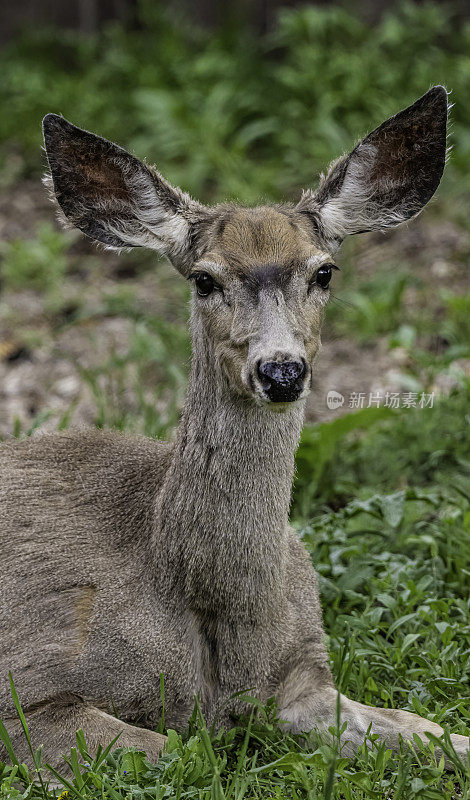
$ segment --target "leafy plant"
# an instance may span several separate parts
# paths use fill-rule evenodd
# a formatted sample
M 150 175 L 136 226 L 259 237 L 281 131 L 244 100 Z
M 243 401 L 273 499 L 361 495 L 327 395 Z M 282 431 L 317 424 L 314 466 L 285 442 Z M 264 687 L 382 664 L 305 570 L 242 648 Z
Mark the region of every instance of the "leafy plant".
M 305 519 L 306 512 L 311 514 L 325 503 L 337 508 L 356 496 L 366 497 L 378 491 L 391 492 L 407 486 L 424 488 L 448 481 L 459 486 L 470 485 L 470 418 L 468 411 L 470 396 L 470 386 L 468 382 L 447 397 L 434 397 L 433 407 L 401 409 L 394 412 L 382 407 L 361 410 L 329 423 L 305 427 L 297 457 L 297 475 L 294 487 L 294 513 Z
M 450 340 L 455 345 L 465 345 L 470 352 L 470 294 L 466 293 L 454 294 L 446 291 L 443 296 L 445 307 L 445 320 L 442 331 L 442 335 Z
M 273 32 L 256 37 L 244 23 L 225 29 L 205 31 L 154 3 L 140 3 L 136 29 L 127 30 L 118 24 L 109 25 L 100 35 L 88 38 L 53 29 L 29 31 L 0 52 L 2 108 L 9 108 L 0 121 L 0 159 L 3 163 L 3 180 L 41 169 L 39 120 L 48 110 L 62 113 L 79 125 L 115 139 L 156 163 L 170 178 L 204 199 L 215 200 L 230 197 L 250 202 L 266 197 L 276 199 L 312 182 L 316 174 L 370 128 L 422 94 L 433 83 L 447 83 L 454 101 L 452 135 L 455 146 L 445 180 L 455 199 L 469 190 L 467 167 L 470 151 L 470 110 L 465 100 L 469 78 L 470 22 L 461 20 L 451 4 L 405 2 L 388 12 L 373 26 L 341 8 L 306 5 L 297 9 L 282 9 Z
M 295 485 L 296 513 L 305 518 L 310 515 L 319 498 L 334 500 L 336 486 L 331 477 L 331 473 L 338 446 L 343 444 L 349 433 L 368 430 L 381 420 L 390 416 L 393 412 L 388 408 L 383 407 L 377 408 L 363 408 L 355 412 L 342 416 L 330 422 L 323 423 L 313 426 L 305 426 L 303 430 L 300 445 L 296 455 L 297 475 Z

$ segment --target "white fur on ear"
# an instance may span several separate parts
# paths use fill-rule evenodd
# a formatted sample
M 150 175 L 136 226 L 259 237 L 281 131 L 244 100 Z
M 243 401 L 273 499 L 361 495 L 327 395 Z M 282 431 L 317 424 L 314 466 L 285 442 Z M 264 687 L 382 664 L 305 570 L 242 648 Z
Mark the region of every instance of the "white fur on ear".
M 173 187 L 158 171 L 148 166 L 114 143 L 76 127 L 57 115 L 49 114 L 43 120 L 44 139 L 50 170 L 46 180 L 66 222 L 107 247 L 116 250 L 131 247 L 147 247 L 167 256 L 180 271 L 185 273 L 197 249 L 199 233 L 210 218 L 210 211 L 177 187 Z
M 394 209 L 381 206 L 374 197 L 375 187 L 368 177 L 373 170 L 377 157 L 377 148 L 371 144 L 363 143 L 356 150 L 358 158 L 352 159 L 347 166 L 341 190 L 339 194 L 327 200 L 321 207 L 319 213 L 325 237 L 330 241 L 341 240 L 347 235 L 370 230 L 372 226 L 382 228 L 394 227 L 403 221 L 403 214 Z M 387 190 L 392 193 L 396 187 L 393 180 L 389 178 Z
M 393 227 L 417 215 L 430 199 L 438 187 L 446 161 L 446 128 L 448 112 L 447 91 L 443 86 L 435 86 L 413 104 L 384 122 L 357 145 L 350 154 L 333 163 L 316 191 L 308 190 L 302 194 L 297 210 L 311 217 L 321 238 L 330 251 L 337 249 L 345 235 Z
M 129 191 L 129 195 L 135 198 L 132 204 L 132 211 L 136 222 L 131 226 L 118 219 L 114 222 L 110 219 L 107 223 L 106 227 L 110 234 L 122 239 L 126 242 L 126 246 L 138 246 L 152 249 L 163 255 L 173 254 L 175 258 L 179 256 L 189 247 L 190 224 L 180 211 L 169 211 L 163 204 L 157 193 L 155 182 L 147 172 L 137 172 L 129 168 L 122 170 L 124 179 Z M 186 201 L 188 205 L 192 202 L 190 197 L 181 192 L 181 200 Z M 108 245 L 109 249 L 120 249 L 118 246 Z M 157 179 L 163 181 L 162 176 L 156 175 Z

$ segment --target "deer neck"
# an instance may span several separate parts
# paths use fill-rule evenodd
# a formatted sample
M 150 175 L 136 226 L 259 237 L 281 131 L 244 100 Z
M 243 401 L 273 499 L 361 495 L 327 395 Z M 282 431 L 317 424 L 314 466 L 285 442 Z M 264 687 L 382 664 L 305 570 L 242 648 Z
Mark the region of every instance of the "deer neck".
M 297 403 L 281 414 L 259 406 L 250 400 L 235 396 L 218 370 L 210 342 L 201 337 L 195 345 L 187 399 L 177 435 L 173 459 L 157 502 L 155 540 L 156 560 L 167 579 L 168 592 L 173 596 L 183 596 L 186 602 L 198 612 L 255 619 L 282 598 L 288 542 L 288 518 L 294 469 L 294 457 L 303 423 L 304 403 Z

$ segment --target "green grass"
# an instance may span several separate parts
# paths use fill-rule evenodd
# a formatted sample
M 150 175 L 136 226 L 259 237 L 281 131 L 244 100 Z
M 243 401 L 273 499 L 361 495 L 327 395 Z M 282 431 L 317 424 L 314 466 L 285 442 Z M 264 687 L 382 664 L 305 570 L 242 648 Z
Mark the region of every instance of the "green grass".
M 56 230 L 51 224 L 47 223 L 39 226 L 35 237 L 30 239 L 15 239 L 9 242 L 1 242 L 0 247 L 0 252 L 2 256 L 1 273 L 4 288 L 8 290 L 17 290 L 27 287 L 44 293 L 48 309 L 53 312 L 61 306 L 61 292 L 64 278 L 68 265 L 67 253 L 71 239 L 75 238 L 74 234 L 65 234 L 61 231 Z
M 92 368 L 84 368 L 77 364 L 77 368 L 82 379 L 91 389 L 96 408 L 95 425 L 99 428 L 111 428 L 163 438 L 170 436 L 179 419 L 179 415 L 184 402 L 190 353 L 190 345 L 187 331 L 176 325 L 149 317 L 134 323 L 127 350 L 123 355 L 112 354 L 107 362 Z M 135 393 L 136 402 L 130 407 L 125 396 L 129 389 Z

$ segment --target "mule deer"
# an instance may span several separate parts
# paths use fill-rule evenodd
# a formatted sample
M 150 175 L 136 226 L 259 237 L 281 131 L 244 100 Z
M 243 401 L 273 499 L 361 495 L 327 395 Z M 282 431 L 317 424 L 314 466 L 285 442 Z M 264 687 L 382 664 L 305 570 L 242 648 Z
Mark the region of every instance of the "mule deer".
M 436 191 L 444 168 L 446 149 L 447 93 L 438 85 L 408 108 L 382 124 L 328 170 L 316 191 L 307 190 L 297 204 L 243 208 L 235 205 L 203 206 L 119 147 L 50 113 L 44 120 L 44 138 L 51 174 L 49 179 L 64 218 L 92 238 L 112 248 L 146 246 L 166 255 L 192 286 L 191 322 L 193 357 L 187 400 L 174 445 L 111 432 L 81 431 L 42 436 L 1 445 L 0 484 L 1 597 L 0 616 L 0 714 L 21 757 L 27 757 L 10 697 L 8 670 L 12 670 L 35 745 L 43 743 L 53 765 L 73 744 L 76 729 L 83 728 L 91 751 L 120 732 L 119 744 L 140 748 L 156 759 L 165 738 L 154 731 L 161 714 L 159 675 L 164 674 L 167 725 L 178 728 L 186 725 L 197 693 L 207 719 L 228 723 L 241 702 L 226 703 L 238 690 L 252 690 L 260 698 L 276 697 L 281 718 L 297 733 L 335 725 L 337 699 L 325 647 L 316 577 L 306 550 L 287 523 L 294 464 L 314 362 L 320 347 L 320 328 L 337 249 L 345 235 L 394 226 L 416 215 Z M 369 727 L 394 749 L 417 733 L 426 741 L 426 731 L 442 734 L 440 726 L 405 711 L 372 708 L 341 696 L 341 715 L 348 725 L 344 737 L 351 753 L 362 743 Z M 452 742 L 460 753 L 467 751 L 467 738 L 455 735 Z

